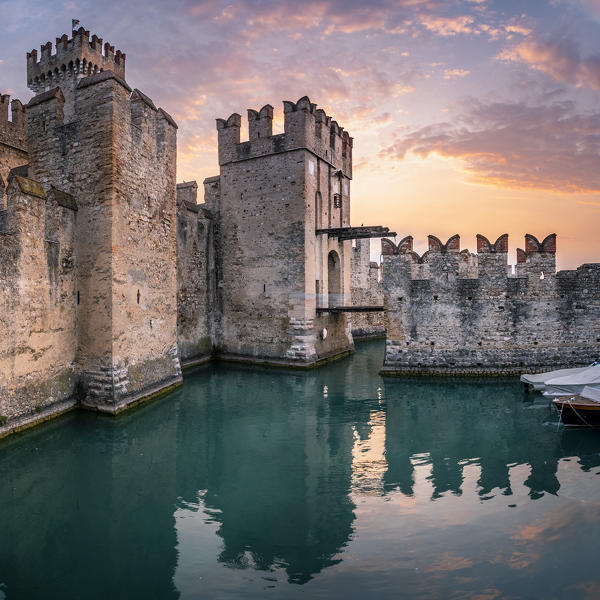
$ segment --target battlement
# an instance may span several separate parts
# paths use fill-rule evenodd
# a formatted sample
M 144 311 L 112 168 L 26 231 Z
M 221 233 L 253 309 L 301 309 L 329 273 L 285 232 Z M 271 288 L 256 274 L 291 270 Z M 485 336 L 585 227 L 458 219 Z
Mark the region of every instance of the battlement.
M 73 77 L 77 79 L 108 70 L 112 71 L 121 78 L 125 80 L 125 65 L 126 55 L 107 42 L 103 44 L 103 40 L 94 34 L 90 40 L 90 32 L 81 27 L 73 32 L 70 40 L 66 33 L 56 40 L 56 53 L 52 53 L 53 47 L 50 41 L 40 47 L 40 59 L 36 50 L 27 53 L 27 85 L 36 94 L 53 87 L 58 86 L 68 78 Z
M 248 109 L 249 142 L 240 143 L 241 115 L 234 113 L 226 119 L 216 119 L 219 136 L 219 164 L 225 164 L 298 149 L 307 149 L 339 170 L 348 178 L 352 178 L 352 156 L 353 138 L 334 120 L 305 96 L 296 102 L 284 101 L 284 134 L 272 135 L 273 106 L 267 104 L 259 110 Z
M 10 95 L 3 93 L 0 97 L 0 144 L 6 144 L 26 153 L 26 119 L 25 108 L 19 99 L 10 100 Z M 11 119 L 9 119 L 9 105 L 11 110 Z
M 429 236 L 429 250 L 420 256 L 412 250 L 412 238 L 407 237 L 397 245 L 388 239 L 382 240 L 384 301 L 387 335 L 383 372 L 393 374 L 424 373 L 472 375 L 509 374 L 589 363 L 596 358 L 600 330 L 597 316 L 600 309 L 600 264 L 583 265 L 576 270 L 555 273 L 556 235 L 552 233 L 541 242 L 529 233 L 525 237 L 524 260 L 518 263 L 515 275 L 507 264 L 509 235 L 503 234 L 493 243 L 480 233 L 477 237 L 477 254 L 461 249 L 459 237 L 454 235 L 444 244 L 434 236 Z
M 197 202 L 197 196 L 198 186 L 196 181 L 178 183 L 176 186 L 177 196 L 177 203 L 178 209 L 186 209 L 195 212 L 199 212 L 199 206 Z
M 434 235 L 428 235 L 428 250 L 421 255 L 413 251 L 413 236 L 406 236 L 397 245 L 391 240 L 384 237 L 381 241 L 381 252 L 384 257 L 401 257 L 411 268 L 410 272 L 413 279 L 428 279 L 451 274 L 459 278 L 474 279 L 493 275 L 505 277 L 512 276 L 512 269 L 508 264 L 508 234 L 503 234 L 492 244 L 486 236 L 477 233 L 477 253 L 475 254 L 466 249 L 460 250 L 460 236 L 456 233 L 444 243 Z M 555 272 L 556 234 L 550 234 L 540 243 L 535 236 L 526 233 L 525 242 L 526 251 L 518 250 L 516 277 L 539 277 L 543 271 L 545 276 L 552 276 Z
M 556 234 L 550 234 L 541 242 L 534 236 L 530 234 L 525 234 L 525 250 L 518 248 L 517 251 L 517 263 L 523 263 L 527 261 L 528 257 L 536 253 L 556 254 Z
M 58 207 L 68 209 L 76 213 L 78 209 L 75 199 L 70 194 L 52 187 L 47 194 L 39 182 L 20 175 L 13 174 L 8 180 L 6 186 L 0 176 L 0 233 L 26 239 L 32 236 L 39 236 L 43 239 L 54 240 L 63 221 L 55 216 L 51 220 L 53 225 L 49 225 L 51 211 L 57 212 Z M 45 214 L 45 223 L 38 222 Z

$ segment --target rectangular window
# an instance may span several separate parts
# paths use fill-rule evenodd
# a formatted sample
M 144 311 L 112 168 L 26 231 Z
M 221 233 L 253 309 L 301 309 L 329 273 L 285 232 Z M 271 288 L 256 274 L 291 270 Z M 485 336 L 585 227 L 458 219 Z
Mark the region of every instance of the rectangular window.
M 340 194 L 334 194 L 334 208 L 341 208 L 342 204 L 342 198 Z

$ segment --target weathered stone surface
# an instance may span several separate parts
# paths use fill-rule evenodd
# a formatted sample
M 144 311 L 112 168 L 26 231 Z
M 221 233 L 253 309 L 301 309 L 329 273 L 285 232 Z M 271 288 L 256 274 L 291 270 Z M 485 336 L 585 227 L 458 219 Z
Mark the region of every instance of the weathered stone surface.
M 315 232 L 319 228 L 348 226 L 350 218 L 351 137 L 305 97 L 296 103 L 284 102 L 284 134 L 272 136 L 273 111 L 269 104 L 258 111 L 249 111 L 250 141 L 240 143 L 241 118 L 237 113 L 218 121 L 220 176 L 206 181 L 207 203 L 215 209 L 216 309 L 214 320 L 214 343 L 220 355 L 309 365 L 323 357 L 346 351 L 354 347 L 346 315 L 316 315 L 317 306 L 350 303 L 350 270 L 351 244 Z
M 26 131 L 26 124 L 25 109 L 20 101 L 16 99 L 10 102 L 10 95 L 0 95 L 0 180 L 6 181 L 11 170 L 28 162 Z M 12 117 L 9 121 L 9 104 L 12 112 Z M 0 210 L 4 205 L 0 203 Z
M 0 211 L 0 229 L 4 251 L 1 256 L 3 317 L 17 331 L 2 340 L 0 371 L 0 401 L 12 420 L 38 406 L 38 396 L 47 403 L 73 396 L 75 384 L 80 402 L 107 412 L 116 412 L 145 396 L 182 381 L 177 344 L 176 211 L 176 125 L 166 112 L 159 110 L 139 89 L 133 93 L 124 80 L 124 55 L 107 46 L 102 54 L 97 36 L 88 44 L 88 33 L 80 29 L 71 41 L 62 37 L 55 57 L 45 45 L 39 64 L 33 52 L 28 58 L 29 87 L 43 92 L 28 102 L 26 117 L 27 179 L 20 170 L 13 169 L 8 188 L 8 208 Z M 0 146 L 3 164 L 15 163 Z M 57 302 L 61 321 L 58 326 L 52 311 Z M 53 64 L 51 76 L 42 73 L 41 66 Z M 47 341 L 41 354 L 37 339 Z M 31 393 L 18 395 L 19 385 Z M 3 129 L 15 128 L 8 120 Z
M 351 275 L 351 305 L 356 306 L 383 306 L 383 289 L 380 280 L 381 267 L 370 259 L 370 239 L 358 239 L 352 250 Z M 354 338 L 377 337 L 385 334 L 385 327 L 383 314 L 378 312 L 355 313 L 351 315 L 352 334 Z
M 212 337 L 212 314 L 215 290 L 213 223 L 213 216 L 206 206 L 197 204 L 197 185 L 194 181 L 177 185 L 177 331 L 179 354 L 183 364 L 190 364 L 211 355 L 213 350 Z
M 75 360 L 77 343 L 74 241 L 77 218 L 76 212 L 59 204 L 54 193 L 40 196 L 37 182 L 14 176 L 7 189 L 7 206 L 4 217 L 4 227 L 0 227 L 0 354 L 0 413 L 3 422 L 23 417 L 33 419 L 48 408 L 69 401 L 73 403 L 77 378 Z
M 383 279 L 387 336 L 383 373 L 486 374 L 502 374 L 549 370 L 563 366 L 585 365 L 597 359 L 600 346 L 600 264 L 586 264 L 573 271 L 555 272 L 555 235 L 549 236 L 541 243 L 529 234 L 514 276 L 507 264 L 508 238 L 502 235 L 493 245 L 483 236 L 478 236 L 478 254 L 459 249 L 459 238 L 455 235 L 446 245 L 430 235 L 430 250 L 420 257 L 412 251 L 412 238 L 405 239 L 397 247 L 389 240 L 383 240 L 384 268 Z

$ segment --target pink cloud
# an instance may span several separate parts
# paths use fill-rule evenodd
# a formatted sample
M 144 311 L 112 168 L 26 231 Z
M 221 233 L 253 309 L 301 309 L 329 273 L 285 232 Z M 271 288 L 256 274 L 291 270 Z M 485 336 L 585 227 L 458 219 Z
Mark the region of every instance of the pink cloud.
M 558 81 L 578 86 L 584 86 L 600 91 L 600 55 L 585 57 L 581 56 L 577 47 L 566 38 L 546 42 L 528 39 L 514 47 L 501 53 L 498 58 L 505 61 L 524 63 L 530 67 L 549 75 Z
M 456 69 L 445 69 L 443 77 L 445 80 L 448 80 L 466 77 L 470 72 L 469 70 L 454 68 Z
M 399 136 L 394 143 L 382 149 L 380 157 L 401 160 L 409 153 L 425 158 L 432 154 L 461 160 L 471 180 L 478 183 L 519 188 L 530 188 L 560 192 L 600 192 L 600 113 L 577 113 L 571 103 L 567 102 L 544 106 L 533 106 L 522 103 L 494 103 L 484 104 L 476 102 L 455 121 L 464 124 L 438 123 Z
M 464 33 L 473 33 L 475 29 L 474 19 L 471 15 L 466 15 L 455 17 L 445 17 L 428 15 L 422 17 L 421 22 L 424 27 L 428 30 L 442 36 L 452 36 Z

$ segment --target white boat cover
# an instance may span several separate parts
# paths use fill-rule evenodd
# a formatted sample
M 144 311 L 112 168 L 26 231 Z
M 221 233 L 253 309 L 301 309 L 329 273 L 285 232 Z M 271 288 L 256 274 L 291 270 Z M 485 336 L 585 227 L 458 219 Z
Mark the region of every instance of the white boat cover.
M 581 393 L 580 396 L 587 399 L 600 403 L 600 386 L 586 386 Z
M 576 368 L 561 369 L 543 373 L 533 374 L 524 374 L 520 376 L 520 381 L 524 383 L 532 385 L 534 389 L 539 391 L 545 389 L 546 383 L 548 380 L 568 375 L 572 375 L 588 368 L 589 367 L 580 367 Z
M 600 387 L 600 365 L 594 365 L 578 371 L 579 372 L 560 377 L 554 378 L 547 381 L 544 395 L 554 397 L 573 394 L 580 394 L 586 386 Z

